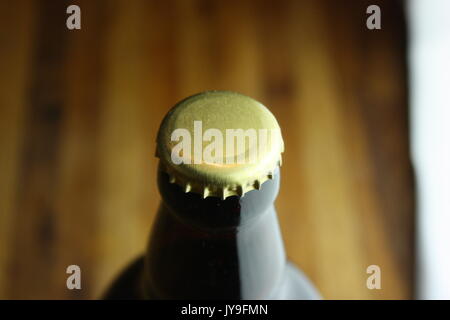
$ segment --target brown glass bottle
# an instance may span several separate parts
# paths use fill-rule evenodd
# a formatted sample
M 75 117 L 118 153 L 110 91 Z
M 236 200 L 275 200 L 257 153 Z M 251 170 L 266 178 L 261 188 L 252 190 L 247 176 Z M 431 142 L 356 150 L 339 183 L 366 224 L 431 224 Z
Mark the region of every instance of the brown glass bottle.
M 226 197 L 211 196 L 205 197 L 202 193 L 188 192 L 179 184 L 173 182 L 164 164 L 160 163 L 158 170 L 158 187 L 162 198 L 145 255 L 133 263 L 113 284 L 106 294 L 106 299 L 316 299 L 320 296 L 303 274 L 287 261 L 274 204 L 280 186 L 280 171 L 277 167 L 269 174 L 272 177 L 253 190 L 248 191 L 241 195 L 233 195 Z

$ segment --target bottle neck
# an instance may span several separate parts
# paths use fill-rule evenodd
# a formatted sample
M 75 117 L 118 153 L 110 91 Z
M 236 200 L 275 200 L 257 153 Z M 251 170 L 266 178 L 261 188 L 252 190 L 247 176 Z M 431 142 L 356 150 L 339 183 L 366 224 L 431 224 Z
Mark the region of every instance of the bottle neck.
M 145 272 L 146 292 L 155 298 L 194 299 L 198 298 L 253 299 L 271 298 L 281 280 L 285 265 L 285 254 L 275 210 L 273 204 L 278 192 L 279 184 L 279 173 L 275 174 L 274 179 L 266 181 L 259 190 L 250 191 L 242 197 L 232 196 L 224 200 L 214 197 L 203 198 L 197 194 L 184 192 L 178 185 L 169 183 L 168 175 L 159 169 L 158 176 L 158 184 L 162 197 L 161 205 L 156 218 L 146 256 Z

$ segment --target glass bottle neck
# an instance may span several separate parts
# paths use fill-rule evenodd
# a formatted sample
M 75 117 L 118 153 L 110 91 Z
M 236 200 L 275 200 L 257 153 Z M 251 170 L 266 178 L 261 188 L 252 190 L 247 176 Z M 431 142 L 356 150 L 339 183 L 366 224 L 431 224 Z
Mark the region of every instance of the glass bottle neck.
M 262 185 L 261 189 L 248 192 L 244 197 L 229 197 L 224 200 L 212 197 L 204 199 L 199 195 L 191 193 L 184 193 L 179 186 L 169 183 L 167 174 L 159 170 L 158 184 L 163 199 L 155 221 L 146 256 L 145 269 L 146 288 L 147 294 L 155 298 L 193 299 L 200 298 L 233 299 L 264 299 L 271 298 L 282 278 L 285 266 L 285 254 L 275 210 L 273 204 L 279 189 L 279 174 Z

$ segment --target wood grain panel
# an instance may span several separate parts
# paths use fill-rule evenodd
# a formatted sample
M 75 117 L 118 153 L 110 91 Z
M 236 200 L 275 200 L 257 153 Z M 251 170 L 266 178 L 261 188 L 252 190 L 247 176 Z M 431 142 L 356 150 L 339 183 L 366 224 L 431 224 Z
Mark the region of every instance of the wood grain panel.
M 327 299 L 404 299 L 413 297 L 414 183 L 409 157 L 404 15 L 400 1 L 375 1 L 382 8 L 382 30 L 371 31 L 365 28 L 367 1 L 250 1 L 212 1 L 200 0 L 142 1 L 74 1 L 82 9 L 82 30 L 68 31 L 65 24 L 67 1 L 1 1 L 0 8 L 0 176 L 0 298 L 87 299 L 97 298 L 122 267 L 144 250 L 159 199 L 155 177 L 157 160 L 154 156 L 156 131 L 163 116 L 177 101 L 197 92 L 214 89 L 234 90 L 254 97 L 269 107 L 280 122 L 286 145 L 282 171 L 282 185 L 277 206 L 288 257 L 304 269 Z M 77 263 L 82 269 L 82 291 L 66 290 L 66 266 Z M 373 263 L 382 268 L 382 290 L 368 290 L 366 268 Z
M 25 129 L 25 118 L 26 98 L 28 87 L 28 73 L 31 63 L 31 48 L 34 42 L 33 35 L 34 24 L 33 3 L 25 2 L 3 1 L 0 5 L 0 20 L 4 29 L 0 34 L 0 41 L 1 45 L 0 56 L 1 83 L 0 88 L 0 218 L 0 297 L 10 297 L 9 285 L 10 275 L 12 271 L 11 258 L 14 254 L 12 240 L 14 229 L 14 211 L 17 204 L 17 193 L 21 190 L 22 182 L 19 177 L 20 167 L 20 152 Z

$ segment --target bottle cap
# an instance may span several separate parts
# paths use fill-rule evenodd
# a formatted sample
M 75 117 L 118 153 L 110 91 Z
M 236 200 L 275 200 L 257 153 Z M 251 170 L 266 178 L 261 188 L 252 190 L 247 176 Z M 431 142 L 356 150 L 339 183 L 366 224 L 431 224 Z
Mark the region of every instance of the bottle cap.
M 281 153 L 285 150 L 279 126 L 273 114 L 263 105 L 250 97 L 238 93 L 226 91 L 207 91 L 184 99 L 172 108 L 164 118 L 158 132 L 156 156 L 161 159 L 162 169 L 170 176 L 170 182 L 178 184 L 187 192 L 194 192 L 200 194 L 205 198 L 209 196 L 214 196 L 224 198 L 234 195 L 243 196 L 246 192 L 260 188 L 265 181 L 273 178 L 274 173 L 281 164 Z

